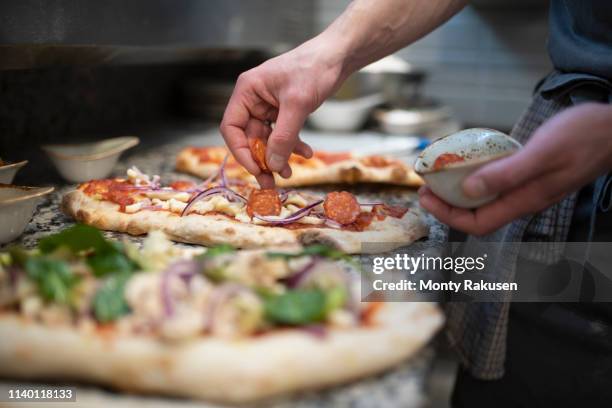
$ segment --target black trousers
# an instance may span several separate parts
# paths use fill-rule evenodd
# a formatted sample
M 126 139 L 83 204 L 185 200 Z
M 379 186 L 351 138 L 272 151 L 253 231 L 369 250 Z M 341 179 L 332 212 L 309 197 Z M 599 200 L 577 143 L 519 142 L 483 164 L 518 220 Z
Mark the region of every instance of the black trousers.
M 500 380 L 488 381 L 476 379 L 463 369 L 459 370 L 451 405 L 458 408 L 503 407 L 612 407 L 612 331 L 609 325 L 612 304 L 572 304 L 516 303 L 511 306 L 507 347 L 505 376 Z
M 463 368 L 459 369 L 452 400 L 452 406 L 457 408 L 504 407 L 587 407 L 591 408 L 612 407 L 612 303 L 585 302 L 581 303 L 513 303 L 510 308 L 506 357 L 505 376 L 499 380 L 487 381 L 476 379 Z M 568 241 L 586 241 L 593 202 L 592 186 L 587 186 L 580 191 Z M 593 241 L 612 242 L 612 212 L 598 212 Z M 603 197 L 609 202 L 612 197 Z

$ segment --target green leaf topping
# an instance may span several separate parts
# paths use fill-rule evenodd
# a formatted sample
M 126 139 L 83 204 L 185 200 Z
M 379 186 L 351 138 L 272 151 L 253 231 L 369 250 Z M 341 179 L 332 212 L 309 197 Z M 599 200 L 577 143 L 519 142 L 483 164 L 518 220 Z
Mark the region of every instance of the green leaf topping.
M 28 276 L 37 284 L 40 293 L 44 299 L 57 302 L 63 304 L 71 304 L 71 289 L 78 283 L 79 278 L 72 273 L 68 264 L 64 261 L 39 257 L 31 257 L 25 260 L 24 265 Z
M 126 314 L 129 313 L 130 309 L 125 299 L 124 292 L 126 283 L 130 278 L 132 274 L 128 272 L 123 272 L 109 276 L 95 294 L 92 305 L 95 318 L 102 323 L 107 323 L 113 321 Z
M 291 291 L 278 295 L 267 297 L 264 302 L 265 315 L 267 320 L 274 323 L 289 325 L 303 325 L 321 321 L 325 318 L 326 312 L 326 297 L 323 291 L 316 289 L 302 289 Z
M 353 263 L 353 260 L 350 255 L 346 254 L 343 252 L 328 246 L 321 244 L 316 245 L 312 245 L 304 248 L 302 251 L 294 253 L 274 252 L 267 252 L 267 256 L 271 258 L 279 258 L 288 259 L 301 257 L 306 256 L 317 256 L 326 258 L 334 260 L 342 260 Z

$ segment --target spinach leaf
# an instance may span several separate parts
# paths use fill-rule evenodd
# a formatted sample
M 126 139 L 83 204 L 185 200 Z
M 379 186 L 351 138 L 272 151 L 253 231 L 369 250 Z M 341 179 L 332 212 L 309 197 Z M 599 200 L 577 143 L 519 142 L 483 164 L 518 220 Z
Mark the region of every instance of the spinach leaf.
M 303 325 L 321 321 L 325 318 L 326 310 L 326 297 L 323 291 L 316 289 L 301 289 L 291 291 L 278 295 L 266 297 L 264 303 L 265 316 L 269 322 L 290 325 Z
M 39 248 L 42 253 L 47 254 L 56 251 L 61 248 L 68 248 L 73 254 L 77 255 L 84 252 L 94 252 L 88 256 L 86 261 L 93 271 L 96 276 L 100 277 L 112 273 L 132 271 L 139 268 L 134 261 L 130 260 L 124 252 L 124 248 L 120 243 L 106 240 L 100 231 L 95 228 L 80 224 L 78 224 L 72 227 L 55 234 L 42 239 L 39 243 Z
M 215 246 L 210 248 L 204 253 L 198 256 L 198 258 L 203 260 L 213 258 L 217 256 L 232 253 L 236 251 L 234 247 L 228 244 L 220 244 L 222 245 Z
M 31 279 L 36 282 L 40 293 L 44 299 L 64 304 L 70 304 L 71 300 L 71 290 L 79 280 L 79 277 L 73 274 L 68 264 L 62 261 L 40 257 L 31 257 L 25 260 L 24 264 L 26 272 Z
M 81 224 L 77 224 L 56 234 L 51 235 L 40 240 L 38 247 L 42 253 L 48 253 L 52 252 L 58 248 L 64 246 L 68 248 L 74 253 L 90 250 L 99 253 L 116 250 L 116 248 L 104 238 L 101 232 L 95 228 Z
M 104 276 L 110 273 L 114 273 L 131 272 L 138 268 L 136 264 L 124 254 L 119 252 L 106 252 L 102 253 L 97 253 L 87 259 L 87 263 L 92 269 L 96 277 Z
M 94 315 L 97 320 L 102 323 L 107 323 L 113 321 L 126 314 L 131 310 L 125 299 L 124 292 L 126 284 L 132 274 L 129 272 L 123 272 L 109 276 L 101 287 L 97 290 L 92 303 Z
M 325 292 L 326 299 L 325 300 L 325 310 L 327 314 L 333 311 L 342 307 L 346 303 L 348 296 L 347 289 L 342 286 L 337 286 Z
M 317 256 L 326 258 L 334 260 L 343 260 L 349 262 L 354 262 L 351 256 L 343 252 L 323 244 L 319 244 L 306 247 L 300 252 L 294 253 L 272 252 L 267 252 L 267 256 L 271 258 L 278 258 L 289 259 L 301 257 L 306 256 Z

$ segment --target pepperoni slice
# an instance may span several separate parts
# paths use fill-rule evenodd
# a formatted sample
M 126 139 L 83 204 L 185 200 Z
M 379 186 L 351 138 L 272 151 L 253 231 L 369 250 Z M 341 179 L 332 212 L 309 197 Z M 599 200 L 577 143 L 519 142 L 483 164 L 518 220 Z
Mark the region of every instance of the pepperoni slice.
M 265 160 L 266 146 L 265 142 L 259 138 L 250 138 L 249 141 L 249 147 L 253 158 L 256 163 L 260 169 L 264 172 L 270 172 Z
M 258 189 L 251 191 L 247 205 L 247 213 L 251 218 L 255 214 L 266 216 L 276 216 L 280 215 L 282 207 L 282 203 L 279 195 L 277 191 L 273 189 L 266 189 L 256 190 Z
M 327 195 L 324 204 L 323 204 L 326 217 L 343 225 L 351 224 L 356 221 L 361 211 L 359 204 L 356 199 L 351 193 L 344 191 L 340 192 L 332 192 Z

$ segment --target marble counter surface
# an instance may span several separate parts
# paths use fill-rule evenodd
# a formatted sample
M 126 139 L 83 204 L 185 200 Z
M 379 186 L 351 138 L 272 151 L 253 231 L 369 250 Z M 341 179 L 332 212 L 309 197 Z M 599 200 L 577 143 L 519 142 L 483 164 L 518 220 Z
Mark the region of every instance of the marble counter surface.
M 267 402 L 263 406 L 276 408 L 295 407 L 421 407 L 426 405 L 426 385 L 427 375 L 433 355 L 431 347 L 424 350 L 402 365 L 383 374 L 320 392 L 310 392 L 279 400 Z M 134 165 L 146 173 L 161 175 L 164 182 L 189 178 L 174 171 L 174 157 L 182 147 L 190 144 L 205 145 L 221 144 L 221 140 L 216 130 L 210 129 L 203 131 L 157 135 L 126 154 L 113 171 L 113 175 L 124 175 L 127 168 Z M 70 218 L 61 213 L 59 205 L 64 194 L 74 188 L 74 185 L 57 184 L 55 192 L 41 201 L 36 213 L 23 235 L 11 244 L 19 244 L 29 247 L 34 246 L 41 237 L 57 232 L 74 223 Z M 108 406 L 127 407 L 145 405 L 149 406 L 210 407 L 214 405 L 181 400 L 123 395 L 89 386 L 79 386 L 77 390 L 77 400 L 89 406 Z M 364 199 L 381 199 L 393 203 L 404 203 L 415 200 L 416 191 L 403 188 L 362 186 L 349 189 Z M 430 239 L 419 245 L 427 247 L 434 247 L 444 239 L 445 229 L 431 220 L 432 224 Z M 137 243 L 142 242 L 142 237 L 131 237 L 124 234 L 107 232 L 106 236 L 118 239 L 128 239 Z M 9 382 L 0 383 L 0 387 L 9 386 Z M 317 191 L 330 190 L 334 187 L 325 187 Z

